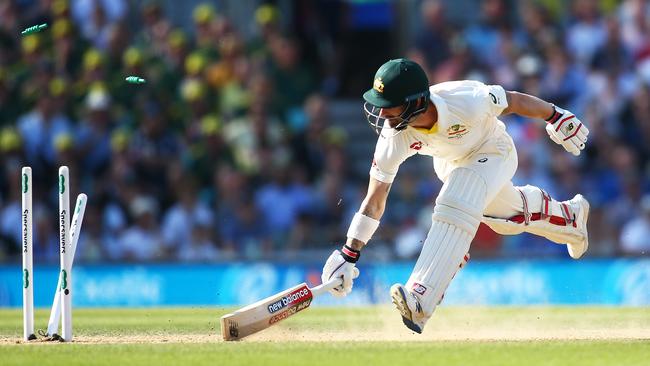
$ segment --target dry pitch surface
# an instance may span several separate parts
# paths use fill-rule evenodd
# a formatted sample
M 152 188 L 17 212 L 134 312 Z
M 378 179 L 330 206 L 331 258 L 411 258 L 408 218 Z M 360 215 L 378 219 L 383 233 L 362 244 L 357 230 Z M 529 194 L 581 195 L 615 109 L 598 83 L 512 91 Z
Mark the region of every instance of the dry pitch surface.
M 218 319 L 227 309 L 198 308 L 113 309 L 74 309 L 75 338 L 71 345 L 38 341 L 29 344 L 22 343 L 22 317 L 20 309 L 0 309 L 0 353 L 2 364 L 115 365 L 145 364 L 276 365 L 400 365 L 405 364 L 428 365 L 595 365 L 650 365 L 650 308 L 560 307 L 491 307 L 440 307 L 422 335 L 412 333 L 402 325 L 397 313 L 389 307 L 339 308 L 312 308 L 241 342 L 223 342 L 220 336 Z M 44 308 L 36 313 L 36 325 L 44 328 L 49 314 Z

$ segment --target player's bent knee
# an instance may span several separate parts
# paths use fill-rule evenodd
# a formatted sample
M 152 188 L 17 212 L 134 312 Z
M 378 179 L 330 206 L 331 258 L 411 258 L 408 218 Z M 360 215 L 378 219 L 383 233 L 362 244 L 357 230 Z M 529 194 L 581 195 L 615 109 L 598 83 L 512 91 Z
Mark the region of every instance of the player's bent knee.
M 481 221 L 481 217 L 469 213 L 461 209 L 455 207 L 437 204 L 432 215 L 432 220 L 446 223 L 455 226 L 462 230 L 473 234 L 477 229 Z
M 470 169 L 464 168 L 456 168 L 450 175 L 436 200 L 436 204 L 432 218 L 458 227 L 468 232 L 473 233 L 477 229 L 482 217 L 486 202 L 487 192 L 487 184 L 482 176 Z

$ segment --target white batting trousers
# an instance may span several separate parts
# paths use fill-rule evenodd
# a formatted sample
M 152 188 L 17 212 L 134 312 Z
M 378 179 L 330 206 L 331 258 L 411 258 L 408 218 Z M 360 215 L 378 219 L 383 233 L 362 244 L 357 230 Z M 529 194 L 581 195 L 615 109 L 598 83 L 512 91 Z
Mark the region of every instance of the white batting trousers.
M 496 196 L 511 180 L 517 168 L 516 150 L 511 138 L 504 131 L 485 144 L 478 152 L 461 161 L 449 162 L 439 159 L 434 159 L 434 168 L 444 184 L 437 198 L 432 217 L 432 225 L 410 278 L 405 287 L 419 299 L 422 317 L 419 321 L 422 326 L 432 314 L 467 253 L 488 204 L 494 200 Z
M 459 161 L 450 162 L 434 158 L 434 168 L 438 177 L 445 183 L 436 201 L 431 228 L 428 234 L 417 262 L 405 287 L 418 298 L 421 308 L 420 325 L 424 325 L 442 299 L 447 288 L 463 261 L 483 215 L 501 218 L 509 218 L 519 215 L 528 214 L 536 208 L 543 207 L 543 196 L 531 192 L 543 192 L 538 188 L 530 186 L 515 187 L 511 181 L 516 171 L 518 163 L 516 149 L 511 137 L 504 131 L 483 145 L 481 149 L 469 157 Z M 561 203 L 549 198 L 549 213 L 560 214 Z M 547 237 L 553 237 L 551 232 L 538 231 L 533 233 Z

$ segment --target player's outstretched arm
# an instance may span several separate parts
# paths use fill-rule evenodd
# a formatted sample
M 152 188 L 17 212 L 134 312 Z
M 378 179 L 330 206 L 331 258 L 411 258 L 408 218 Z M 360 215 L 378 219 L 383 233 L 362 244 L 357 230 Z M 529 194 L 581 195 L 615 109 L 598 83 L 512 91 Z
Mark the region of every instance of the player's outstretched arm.
M 380 218 L 383 214 L 391 184 L 382 182 L 370 176 L 368 191 L 365 198 L 361 205 L 360 209 L 355 215 L 348 230 L 346 244 L 340 249 L 334 250 L 324 265 L 321 278 L 324 283 L 335 277 L 342 277 L 344 281 L 342 285 L 329 291 L 335 296 L 344 296 L 351 292 L 353 284 L 353 279 L 357 277 L 359 273 L 355 263 L 359 260 L 361 249 L 370 239 L 378 227 Z
M 572 113 L 540 99 L 534 96 L 513 91 L 507 91 L 506 95 L 508 107 L 503 110 L 502 114 L 508 114 L 513 113 L 527 117 L 544 119 L 547 123 L 546 130 L 550 138 L 556 143 L 563 146 L 566 150 L 576 156 L 584 149 L 589 131 L 577 117 Z
M 370 228 L 360 227 L 354 227 L 355 220 L 360 220 L 356 217 L 360 214 L 372 219 L 378 222 L 383 215 L 388 195 L 390 190 L 391 184 L 382 182 L 370 176 L 369 184 L 366 196 L 361 205 L 360 209 L 351 223 L 346 244 L 356 250 L 360 250 L 368 241 L 374 232 L 370 233 L 363 233 Z M 366 236 L 368 240 L 362 241 Z M 363 238 L 358 239 L 359 235 Z M 362 217 L 361 221 L 365 221 Z
M 501 114 L 503 115 L 512 113 L 531 118 L 547 119 L 554 111 L 554 107 L 553 104 L 547 102 L 537 97 L 527 94 L 514 91 L 506 91 L 506 97 L 508 105 Z

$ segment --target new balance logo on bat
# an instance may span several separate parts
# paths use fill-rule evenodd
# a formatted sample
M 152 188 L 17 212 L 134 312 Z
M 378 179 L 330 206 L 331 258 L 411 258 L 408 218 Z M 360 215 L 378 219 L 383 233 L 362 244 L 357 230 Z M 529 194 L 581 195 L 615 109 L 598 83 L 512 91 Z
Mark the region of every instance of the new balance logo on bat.
M 306 286 L 300 288 L 286 296 L 271 304 L 267 308 L 270 314 L 274 313 L 284 308 L 293 304 L 299 303 L 312 298 L 312 294 Z

